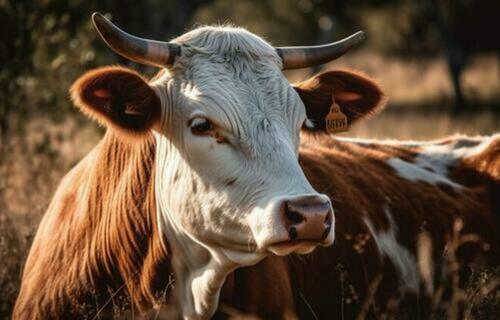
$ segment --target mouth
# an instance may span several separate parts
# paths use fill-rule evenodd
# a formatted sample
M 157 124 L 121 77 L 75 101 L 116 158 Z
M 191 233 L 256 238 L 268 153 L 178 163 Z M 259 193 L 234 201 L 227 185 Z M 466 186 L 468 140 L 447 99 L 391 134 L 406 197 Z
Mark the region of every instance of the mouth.
M 283 241 L 271 244 L 267 247 L 267 251 L 271 252 L 271 253 L 279 256 L 283 256 L 287 255 L 291 253 L 306 254 L 310 253 L 319 245 L 325 246 L 328 245 L 327 243 L 315 241 L 307 240 L 293 240 L 291 241 Z

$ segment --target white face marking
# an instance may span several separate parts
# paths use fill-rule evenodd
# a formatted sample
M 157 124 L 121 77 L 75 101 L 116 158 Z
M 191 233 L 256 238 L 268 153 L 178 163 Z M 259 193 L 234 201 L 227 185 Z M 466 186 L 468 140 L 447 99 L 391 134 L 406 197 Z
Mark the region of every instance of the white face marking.
M 419 276 L 415 259 L 408 249 L 402 246 L 397 240 L 397 236 L 398 228 L 391 215 L 388 207 L 385 207 L 385 213 L 389 223 L 389 229 L 384 232 L 376 232 L 373 225 L 369 219 L 365 217 L 364 221 L 373 237 L 381 254 L 391 260 L 398 272 L 399 279 L 401 283 L 400 293 L 411 292 L 418 293 L 419 289 Z
M 180 37 L 176 42 L 182 45 L 182 55 L 171 69 L 153 84 L 162 102 L 163 108 L 161 125 L 156 134 L 157 142 L 156 196 L 158 204 L 159 223 L 174 251 L 174 268 L 179 277 L 181 302 L 184 316 L 188 318 L 192 315 L 209 317 L 217 307 L 218 292 L 226 274 L 237 266 L 254 264 L 268 254 L 268 248 L 273 242 L 288 241 L 290 236 L 279 214 L 283 200 L 294 196 L 319 195 L 308 182 L 298 162 L 299 134 L 306 117 L 304 105 L 280 70 L 280 61 L 273 47 L 258 37 L 242 29 L 208 27 L 195 30 Z M 306 247 L 293 248 L 303 253 L 310 251 L 317 244 L 313 243 Z M 322 245 L 333 243 L 333 226 Z

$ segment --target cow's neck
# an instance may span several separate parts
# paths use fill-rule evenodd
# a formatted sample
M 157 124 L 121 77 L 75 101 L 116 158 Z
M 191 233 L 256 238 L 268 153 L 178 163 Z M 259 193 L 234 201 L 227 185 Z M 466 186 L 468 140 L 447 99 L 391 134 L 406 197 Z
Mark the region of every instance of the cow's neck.
M 165 219 L 161 228 L 167 235 L 169 245 L 173 253 L 171 262 L 176 276 L 177 290 L 177 303 L 180 311 L 185 319 L 203 319 L 211 317 L 217 308 L 221 289 L 226 277 L 237 265 L 227 262 L 223 256 L 219 256 L 208 250 L 189 237 L 186 233 L 176 229 L 175 224 Z
M 182 159 L 168 139 L 162 135 L 157 134 L 157 159 L 163 159 L 157 162 L 157 173 L 155 186 L 156 192 L 159 229 L 166 237 L 172 253 L 171 261 L 176 278 L 177 296 L 177 304 L 184 319 L 204 319 L 209 318 L 216 312 L 221 289 L 227 275 L 237 267 L 235 263 L 229 260 L 222 251 L 207 248 L 187 233 L 172 216 L 169 204 L 171 197 L 176 197 L 172 190 L 172 180 L 177 175 L 187 174 L 176 172 L 177 168 L 173 168 L 173 164 L 178 165 Z

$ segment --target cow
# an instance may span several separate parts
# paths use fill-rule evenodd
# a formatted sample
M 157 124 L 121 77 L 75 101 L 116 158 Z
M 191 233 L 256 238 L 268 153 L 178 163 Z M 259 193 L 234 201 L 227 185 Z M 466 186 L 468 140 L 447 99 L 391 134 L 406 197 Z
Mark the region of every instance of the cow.
M 295 85 L 288 83 L 281 70 L 317 65 L 336 58 L 360 42 L 364 36 L 361 32 L 332 44 L 314 47 L 272 47 L 268 42 L 240 27 L 199 27 L 169 42 L 147 40 L 127 34 L 97 12 L 92 19 L 103 40 L 117 53 L 134 61 L 163 68 L 151 81 L 128 68 L 116 66 L 94 69 L 81 76 L 70 88 L 72 99 L 82 112 L 108 128 L 101 142 L 63 178 L 42 220 L 26 262 L 21 287 L 12 318 L 16 319 L 91 318 L 110 317 L 117 308 L 144 316 L 191 319 L 250 315 L 266 319 L 293 318 L 309 319 L 362 318 L 378 312 L 416 318 L 433 312 L 433 294 L 440 291 L 441 270 L 463 274 L 473 264 L 498 267 L 499 247 L 498 229 L 500 162 L 500 135 L 473 138 L 459 136 L 428 142 L 367 141 L 337 137 L 333 134 L 383 109 L 387 98 L 376 82 L 363 73 L 346 70 L 325 71 Z

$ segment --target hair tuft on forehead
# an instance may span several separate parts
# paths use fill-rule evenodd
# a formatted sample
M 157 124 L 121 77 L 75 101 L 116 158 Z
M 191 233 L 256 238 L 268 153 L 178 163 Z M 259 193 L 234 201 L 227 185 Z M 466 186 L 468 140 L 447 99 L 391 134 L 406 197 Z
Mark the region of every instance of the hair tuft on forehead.
M 230 25 L 214 25 L 212 26 L 204 26 L 198 27 L 188 32 L 173 40 L 172 42 L 179 44 L 187 48 L 193 48 L 199 52 L 203 52 L 209 55 L 216 55 L 239 54 L 249 58 L 264 57 L 270 57 L 275 59 L 277 63 L 282 63 L 273 46 L 262 38 L 248 31 L 244 28 Z

